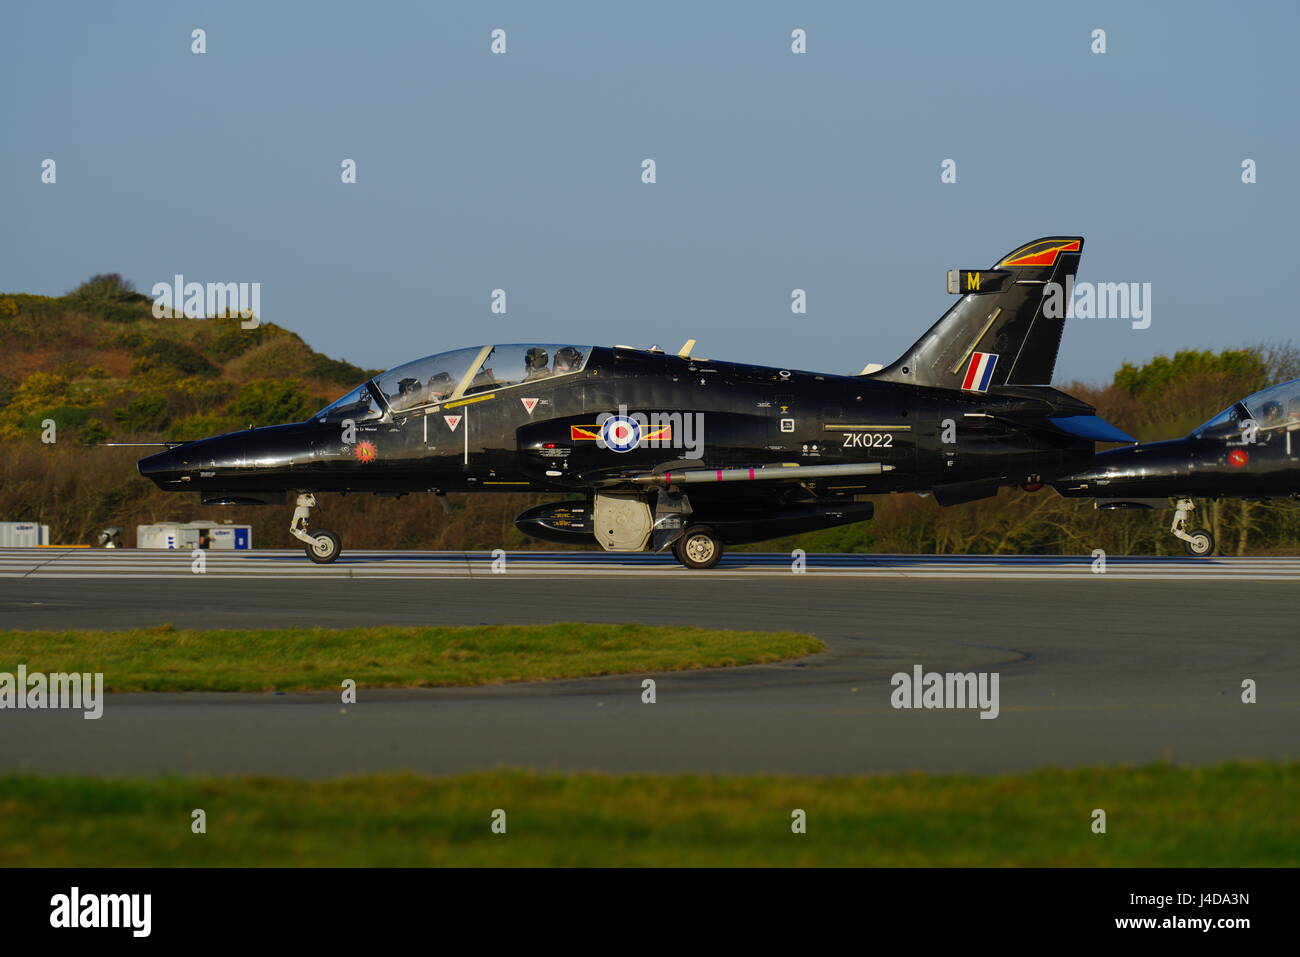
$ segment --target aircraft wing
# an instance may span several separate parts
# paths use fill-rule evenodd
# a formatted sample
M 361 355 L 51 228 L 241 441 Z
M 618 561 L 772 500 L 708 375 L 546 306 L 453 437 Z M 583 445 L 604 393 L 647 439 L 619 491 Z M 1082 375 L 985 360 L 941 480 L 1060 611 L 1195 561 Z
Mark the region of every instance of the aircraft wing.
M 1114 425 L 1098 416 L 1089 414 L 1048 415 L 1003 414 L 986 413 L 967 413 L 965 418 L 998 420 L 1025 430 L 1039 430 L 1059 432 L 1096 442 L 1121 443 L 1137 443 L 1136 439 Z

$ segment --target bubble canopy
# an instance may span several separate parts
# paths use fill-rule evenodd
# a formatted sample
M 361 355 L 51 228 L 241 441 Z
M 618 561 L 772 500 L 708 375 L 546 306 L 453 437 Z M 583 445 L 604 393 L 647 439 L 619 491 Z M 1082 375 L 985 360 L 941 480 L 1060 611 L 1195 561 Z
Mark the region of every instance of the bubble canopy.
M 1200 437 L 1239 432 L 1242 424 L 1251 420 L 1261 430 L 1285 427 L 1292 430 L 1300 427 L 1300 378 L 1266 388 L 1235 403 L 1193 431 L 1193 435 Z
M 592 347 L 561 344 L 524 343 L 472 347 L 431 355 L 394 368 L 361 385 L 317 413 L 313 418 L 322 422 L 360 421 L 431 405 L 462 396 L 504 389 L 582 371 Z

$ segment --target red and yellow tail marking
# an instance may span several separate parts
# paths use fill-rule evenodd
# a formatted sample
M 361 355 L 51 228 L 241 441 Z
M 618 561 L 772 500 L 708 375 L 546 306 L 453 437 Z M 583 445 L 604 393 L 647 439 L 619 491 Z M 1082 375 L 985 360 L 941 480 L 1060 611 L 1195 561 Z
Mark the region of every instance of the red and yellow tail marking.
M 1053 266 L 1060 252 L 1069 251 L 1079 251 L 1081 247 L 1079 240 L 1074 240 L 1068 242 L 1049 245 L 1043 248 L 1036 248 L 1039 244 L 1032 244 L 1019 250 L 1012 254 L 1013 258 L 1009 258 L 999 263 L 997 267 L 1012 266 Z

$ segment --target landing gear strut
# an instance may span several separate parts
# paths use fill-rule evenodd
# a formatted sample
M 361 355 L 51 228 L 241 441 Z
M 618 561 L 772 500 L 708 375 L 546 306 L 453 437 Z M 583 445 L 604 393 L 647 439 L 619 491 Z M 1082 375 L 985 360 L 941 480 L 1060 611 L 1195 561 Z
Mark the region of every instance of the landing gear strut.
M 314 535 L 308 532 L 308 522 L 310 510 L 318 505 L 312 493 L 302 493 L 297 496 L 296 507 L 291 523 L 290 532 L 294 537 L 305 543 L 305 553 L 314 563 L 325 564 L 331 563 L 337 559 L 341 551 L 341 539 L 337 534 L 324 530 L 317 531 Z
M 1213 535 L 1207 530 L 1198 528 L 1187 530 L 1187 523 L 1195 506 L 1193 499 L 1181 498 L 1177 501 L 1171 532 L 1178 538 L 1184 542 L 1187 552 L 1194 557 L 1204 557 L 1213 553 L 1215 545 Z

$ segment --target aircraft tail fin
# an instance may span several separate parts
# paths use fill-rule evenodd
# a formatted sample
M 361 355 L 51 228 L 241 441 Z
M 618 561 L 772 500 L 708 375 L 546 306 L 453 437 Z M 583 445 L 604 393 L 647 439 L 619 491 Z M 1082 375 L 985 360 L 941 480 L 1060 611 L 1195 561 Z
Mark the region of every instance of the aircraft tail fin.
M 1048 283 L 1059 283 L 1063 293 L 1055 301 L 1063 302 L 1067 279 L 1077 273 L 1084 240 L 1078 236 L 1045 237 L 1021 246 L 1000 259 L 992 268 L 981 270 L 951 270 L 948 275 L 948 291 L 962 296 L 903 356 L 883 370 L 870 374 L 874 379 L 981 393 L 999 385 L 1037 385 L 1050 383 L 1064 326 L 1064 307 L 1058 316 L 1046 314 L 1044 293 Z

